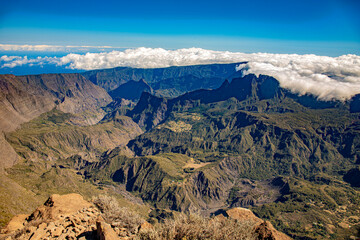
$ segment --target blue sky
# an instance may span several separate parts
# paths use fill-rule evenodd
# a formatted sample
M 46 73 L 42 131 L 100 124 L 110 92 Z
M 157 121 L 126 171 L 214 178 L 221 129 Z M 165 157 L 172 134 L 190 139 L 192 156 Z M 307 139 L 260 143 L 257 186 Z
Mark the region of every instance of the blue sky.
M 360 1 L 352 0 L 314 0 L 292 1 L 288 0 L 272 1 L 260 0 L 246 1 L 199 1 L 191 0 L 173 1 L 169 0 L 153 1 L 111 1 L 107 0 L 97 1 L 47 1 L 1 0 L 0 19 L 0 44 L 21 44 L 74 45 L 110 46 L 126 48 L 147 47 L 159 47 L 167 49 L 174 49 L 194 47 L 216 50 L 251 52 L 294 53 L 302 54 L 311 53 L 320 55 L 337 56 L 344 54 L 360 54 Z

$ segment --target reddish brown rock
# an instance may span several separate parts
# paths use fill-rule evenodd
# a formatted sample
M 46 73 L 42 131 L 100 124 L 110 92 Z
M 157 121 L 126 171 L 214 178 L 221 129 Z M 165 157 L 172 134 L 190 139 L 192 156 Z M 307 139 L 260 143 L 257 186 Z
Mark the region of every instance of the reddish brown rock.
M 259 240 L 291 240 L 291 238 L 283 233 L 279 231 L 276 230 L 271 223 L 267 221 L 263 221 L 263 220 L 255 216 L 255 215 L 251 210 L 239 207 L 231 209 L 228 210 L 223 214 L 216 216 L 218 218 L 225 218 L 227 217 L 231 219 L 235 219 L 241 221 L 248 221 L 253 222 L 253 231 Z
M 28 221 L 39 220 L 55 220 L 61 216 L 74 214 L 78 211 L 82 209 L 91 207 L 93 205 L 86 200 L 85 201 L 81 195 L 73 193 L 73 194 L 62 195 L 55 194 L 50 197 L 43 205 L 36 209 L 34 213 L 29 216 Z
M 100 240 L 113 240 L 120 239 L 119 237 L 111 227 L 110 225 L 104 222 L 98 222 L 96 223 L 97 229 L 97 235 Z
M 262 222 L 262 220 L 254 215 L 254 214 L 251 210 L 244 208 L 238 207 L 236 208 L 230 209 L 226 211 L 226 215 L 227 214 L 229 218 L 238 220 L 243 221 L 247 220 L 248 221 L 255 221 L 253 222 L 258 223 Z
M 258 235 L 258 239 L 261 240 L 289 240 L 293 239 L 283 233 L 276 230 L 273 226 L 269 221 L 263 221 L 262 223 L 258 225 L 254 228 L 254 232 Z
M 146 221 L 145 221 L 140 225 L 139 230 L 139 231 L 143 231 L 141 230 L 145 231 L 151 229 L 155 228 L 154 227 L 153 225 Z
M 3 234 L 6 234 L 17 230 L 23 228 L 25 223 L 26 223 L 26 219 L 28 216 L 29 215 L 21 214 L 19 215 L 17 215 L 12 218 L 5 228 L 1 230 L 2 235 Z

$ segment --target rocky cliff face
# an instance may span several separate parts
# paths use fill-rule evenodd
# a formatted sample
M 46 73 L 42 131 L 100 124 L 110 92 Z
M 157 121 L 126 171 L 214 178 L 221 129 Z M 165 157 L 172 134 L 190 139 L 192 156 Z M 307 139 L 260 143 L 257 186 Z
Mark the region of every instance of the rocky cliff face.
M 89 81 L 79 74 L 45 74 L 41 75 L 31 75 L 18 77 L 21 82 L 26 83 L 33 87 L 40 88 L 51 93 L 55 97 L 54 102 L 57 106 L 57 109 L 67 113 L 71 113 L 92 112 L 97 113 L 99 112 L 99 108 L 104 106 L 111 102 L 111 97 L 107 94 L 105 90 L 93 84 Z M 103 116 L 97 116 L 93 122 L 98 122 Z M 36 91 L 32 94 L 35 95 Z
M 44 112 L 49 111 L 56 106 L 55 102 L 56 98 L 48 91 L 40 87 L 38 88 L 35 86 L 22 81 L 17 77 L 13 75 L 0 75 L 0 84 L 1 90 L 0 94 L 1 108 L 1 120 L 0 122 L 1 130 L 6 131 L 12 131 L 22 123 L 28 121 Z
M 94 112 L 98 112 L 99 108 L 111 102 L 111 98 L 104 90 L 87 80 L 79 74 L 45 74 L 41 75 L 18 76 L 10 75 L 0 75 L 0 83 L 1 93 L 0 91 L 1 113 L 0 126 L 3 131 L 12 131 L 22 123 L 30 120 L 38 116 L 42 113 L 47 112 L 56 107 L 59 110 L 70 113 L 80 113 L 85 111 Z
M 95 85 L 78 74 L 45 74 L 41 75 L 20 76 L 8 75 L 0 75 L 0 131 L 9 132 L 15 130 L 21 124 L 55 108 L 68 113 L 80 114 L 84 114 L 82 120 L 84 124 L 92 124 L 100 120 L 104 115 L 100 107 L 104 106 L 111 101 L 111 97 L 101 88 Z M 1 156 L 2 167 L 7 166 L 11 166 L 16 160 L 16 156 L 7 143 L 1 139 L 3 152 L 8 154 Z
M 159 95 L 175 97 L 188 91 L 192 91 L 201 88 L 217 88 L 227 78 L 235 73 L 237 64 L 233 63 L 234 64 L 214 64 L 208 65 L 186 66 L 151 69 L 130 68 L 124 67 L 109 69 L 89 71 L 81 74 L 94 83 L 106 89 L 108 92 L 113 90 L 120 86 L 120 85 L 132 80 L 137 81 L 144 79 Z

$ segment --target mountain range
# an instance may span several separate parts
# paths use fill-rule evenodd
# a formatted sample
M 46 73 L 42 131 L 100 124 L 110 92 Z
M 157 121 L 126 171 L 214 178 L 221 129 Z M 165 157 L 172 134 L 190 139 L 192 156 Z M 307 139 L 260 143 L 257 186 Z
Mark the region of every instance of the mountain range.
M 79 74 L 55 74 L 20 76 L 0 75 L 0 125 L 3 133 L 0 140 L 2 171 L 1 199 L 15 199 L 10 203 L 4 200 L 0 204 L 2 225 L 12 216 L 24 212 L 30 212 L 51 194 L 77 192 L 88 198 L 98 193 L 114 195 L 122 204 L 130 206 L 145 215 L 152 209 L 155 217 L 175 211 L 213 216 L 230 208 L 239 207 L 249 208 L 259 217 L 271 221 L 274 227 L 296 239 L 334 239 L 356 237 L 360 228 L 359 210 L 360 194 L 360 98 L 358 94 L 348 101 L 322 101 L 311 95 L 299 95 L 281 87 L 275 78 L 264 75 L 243 75 L 241 71 L 236 71 L 236 63 L 150 69 L 119 68 L 91 71 Z
M 121 85 L 130 81 L 139 81 L 142 79 L 154 90 L 157 95 L 167 97 L 171 97 L 178 96 L 186 92 L 202 88 L 216 88 L 220 86 L 224 80 L 237 73 L 236 66 L 242 63 L 234 63 L 232 64 L 218 64 L 204 65 L 186 66 L 150 69 L 137 68 L 121 67 L 110 69 L 88 71 L 81 74 L 95 84 L 102 87 L 108 92 L 113 91 Z

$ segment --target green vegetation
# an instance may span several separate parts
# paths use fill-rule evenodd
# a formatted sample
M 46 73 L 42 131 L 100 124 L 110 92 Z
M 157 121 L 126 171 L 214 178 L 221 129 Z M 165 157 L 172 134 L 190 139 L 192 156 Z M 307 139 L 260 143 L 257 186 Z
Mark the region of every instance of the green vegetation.
M 119 117 L 114 121 L 101 122 L 97 124 L 88 126 L 79 126 L 73 123 L 74 119 L 76 120 L 77 116 L 56 110 L 43 114 L 39 117 L 27 123 L 23 124 L 21 128 L 13 132 L 6 135 L 7 139 L 19 155 L 26 159 L 40 159 L 53 161 L 60 158 L 64 159 L 74 155 L 80 155 L 90 161 L 95 161 L 103 152 L 125 144 L 133 137 L 141 133 L 140 128 L 127 117 L 123 116 Z
M 360 192 L 353 189 L 336 180 L 328 184 L 318 184 L 304 180 L 291 178 L 289 182 L 289 192 L 286 192 L 278 201 L 253 208 L 251 209 L 261 218 L 271 220 L 276 228 L 294 237 L 305 237 L 329 239 L 343 239 L 350 234 L 357 235 L 356 227 L 359 223 L 357 218 L 358 214 L 358 204 L 360 200 Z M 351 228 L 345 226 L 354 226 Z
M 149 158 L 150 158 L 160 165 L 160 168 L 170 176 L 176 178 L 180 179 L 184 178 L 184 174 L 183 167 L 190 161 L 191 161 L 189 157 L 185 155 L 181 154 L 173 153 L 163 153 L 165 154 L 160 154 L 149 156 Z
M 354 167 L 359 155 L 360 140 L 359 121 L 358 115 L 349 113 L 346 108 L 308 109 L 290 99 L 286 98 L 281 102 L 272 99 L 255 102 L 239 102 L 233 99 L 216 103 L 195 105 L 191 108 L 187 102 L 186 109 L 177 105 L 164 123 L 132 140 L 128 146 L 139 155 L 158 155 L 178 153 L 208 164 L 199 170 L 189 167 L 184 169 L 186 182 L 201 173 L 202 178 L 200 190 L 200 197 L 186 193 L 190 201 L 211 203 L 215 199 L 231 204 L 254 204 L 253 210 L 261 217 L 271 220 L 278 228 L 296 238 L 308 237 L 315 238 L 344 238 L 350 235 L 357 235 L 356 230 L 360 223 L 356 210 L 359 200 L 359 191 L 344 183 L 343 177 L 346 172 Z M 263 185 L 264 189 L 274 188 L 269 196 L 261 199 L 258 195 L 251 195 L 253 190 L 243 190 L 236 185 L 237 178 L 245 178 L 261 181 L 273 178 L 277 176 L 288 176 L 290 189 L 287 193 L 284 189 L 276 190 L 275 186 Z M 167 127 L 179 122 L 191 125 L 191 131 L 178 131 Z M 201 121 L 194 119 L 192 115 L 200 116 Z M 223 192 L 227 192 L 227 199 L 222 196 Z M 339 214 L 342 208 L 347 209 Z

